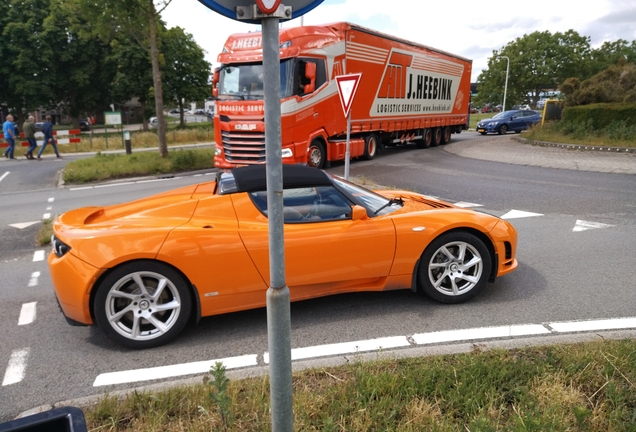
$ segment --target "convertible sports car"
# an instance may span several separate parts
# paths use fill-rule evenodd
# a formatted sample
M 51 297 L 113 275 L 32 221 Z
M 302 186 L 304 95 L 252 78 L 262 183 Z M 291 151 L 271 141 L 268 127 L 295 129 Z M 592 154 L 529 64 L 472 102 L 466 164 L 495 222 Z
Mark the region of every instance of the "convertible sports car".
M 129 348 L 147 348 L 161 345 L 176 337 L 189 322 L 195 322 L 202 317 L 265 306 L 269 278 L 268 232 L 265 165 L 255 165 L 218 173 L 215 181 L 189 186 L 121 205 L 80 208 L 63 214 L 54 221 L 53 248 L 48 261 L 58 301 L 69 323 L 75 325 L 97 325 L 114 341 Z M 517 233 L 511 224 L 499 218 L 459 207 L 412 192 L 393 190 L 373 192 L 317 169 L 298 165 L 283 165 L 283 191 L 286 281 L 293 301 L 347 292 L 404 289 L 419 291 L 440 302 L 459 303 L 475 297 L 487 282 L 516 269 Z

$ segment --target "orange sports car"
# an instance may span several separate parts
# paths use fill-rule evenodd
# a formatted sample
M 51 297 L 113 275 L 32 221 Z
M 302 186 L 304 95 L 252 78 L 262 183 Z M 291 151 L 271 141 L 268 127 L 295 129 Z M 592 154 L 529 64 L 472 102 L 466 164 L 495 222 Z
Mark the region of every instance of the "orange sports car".
M 97 325 L 114 341 L 129 348 L 147 348 L 161 345 L 176 337 L 188 323 L 203 317 L 265 306 L 269 277 L 268 231 L 265 165 L 255 165 L 217 173 L 216 181 L 185 187 L 121 205 L 81 208 L 64 213 L 55 220 L 52 248 L 48 263 L 60 306 L 69 323 L 76 325 Z M 516 269 L 517 233 L 511 224 L 497 217 L 462 208 L 412 192 L 395 190 L 371 191 L 315 168 L 296 165 L 283 165 L 284 238 L 286 279 L 292 301 L 348 292 L 405 289 L 419 291 L 442 303 L 459 303 L 475 297 L 487 282 Z

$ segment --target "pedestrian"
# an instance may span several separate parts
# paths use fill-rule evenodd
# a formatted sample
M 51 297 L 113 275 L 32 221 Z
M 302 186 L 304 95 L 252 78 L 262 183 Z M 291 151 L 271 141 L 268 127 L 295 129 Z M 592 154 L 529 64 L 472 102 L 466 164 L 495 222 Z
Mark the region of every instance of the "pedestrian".
M 15 159 L 14 155 L 15 141 L 16 136 L 15 133 L 15 127 L 13 123 L 14 117 L 10 114 L 6 116 L 6 120 L 3 124 L 3 133 L 6 140 L 8 144 L 8 148 L 4 151 L 4 157 L 10 159 Z
M 31 160 L 35 159 L 33 155 L 33 151 L 37 148 L 37 143 L 35 138 L 35 134 L 36 130 L 34 122 L 34 116 L 30 115 L 27 119 L 23 124 L 22 130 L 28 143 L 29 143 L 29 147 L 25 155 L 26 158 Z
M 41 160 L 41 155 L 49 142 L 49 140 L 54 149 L 57 158 L 61 158 L 60 154 L 59 154 L 57 146 L 53 137 L 53 126 L 51 122 L 52 119 L 50 115 L 47 115 L 44 122 L 42 126 L 42 132 L 44 135 L 44 139 L 43 144 L 37 155 L 37 160 Z

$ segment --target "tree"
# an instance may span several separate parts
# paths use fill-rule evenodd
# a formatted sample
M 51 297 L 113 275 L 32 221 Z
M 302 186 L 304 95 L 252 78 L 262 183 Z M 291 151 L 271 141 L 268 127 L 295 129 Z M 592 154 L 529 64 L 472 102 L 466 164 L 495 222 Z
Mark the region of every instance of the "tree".
M 162 49 L 166 65 L 163 67 L 165 84 L 164 89 L 165 97 L 178 103 L 180 110 L 180 126 L 184 127 L 183 105 L 184 101 L 193 101 L 205 99 L 211 92 L 210 73 L 210 63 L 205 60 L 203 50 L 194 40 L 190 34 L 185 33 L 179 26 L 166 31 L 162 35 Z
M 529 100 L 532 106 L 536 106 L 541 94 L 548 90 L 554 90 L 566 79 L 573 76 L 580 76 L 584 79 L 591 75 L 590 66 L 591 51 L 589 38 L 580 35 L 572 29 L 564 33 L 535 32 L 516 39 L 498 51 L 493 51 L 493 56 L 489 59 L 487 68 L 478 77 L 478 92 L 477 103 L 495 102 L 503 99 L 505 77 L 506 61 L 500 61 L 499 56 L 507 56 L 510 60 L 510 65 L 507 95 L 510 104 L 521 103 Z
M 603 71 L 582 82 L 575 78 L 571 78 L 567 80 L 560 86 L 560 90 L 564 93 L 566 97 L 564 103 L 567 106 L 585 105 L 594 103 L 629 102 L 636 102 L 636 64 L 632 63 L 627 63 L 624 59 L 620 59 L 617 63 L 610 66 Z
M 74 0 L 67 2 L 68 8 L 77 9 L 94 25 L 86 31 L 95 32 L 104 40 L 109 42 L 121 35 L 132 39 L 148 52 L 151 60 L 155 106 L 158 123 L 159 154 L 163 157 L 167 157 L 168 153 L 166 138 L 166 126 L 163 111 L 163 87 L 160 66 L 160 56 L 158 35 L 157 30 L 160 25 L 160 14 L 173 0 Z
M 592 51 L 592 64 L 591 69 L 594 75 L 606 69 L 610 66 L 617 63 L 622 60 L 631 63 L 636 63 L 636 40 L 632 41 L 630 45 L 626 40 L 620 39 L 614 42 L 605 41 L 599 48 Z

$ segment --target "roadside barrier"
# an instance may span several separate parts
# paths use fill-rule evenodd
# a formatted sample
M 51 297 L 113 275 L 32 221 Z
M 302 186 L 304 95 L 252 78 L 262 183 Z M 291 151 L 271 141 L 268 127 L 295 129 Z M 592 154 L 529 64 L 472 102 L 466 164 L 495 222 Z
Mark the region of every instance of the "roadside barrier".
M 81 141 L 80 135 L 81 133 L 80 129 L 73 129 L 71 130 L 54 130 L 53 134 L 56 144 L 61 145 L 61 144 L 80 143 Z M 25 139 L 24 133 L 20 133 L 19 138 L 16 143 L 16 146 L 28 147 L 29 143 Z M 36 132 L 35 135 L 36 141 L 38 146 L 42 146 L 43 142 L 43 132 Z M 0 133 L 0 148 L 8 147 L 8 144 L 4 138 L 4 134 Z

